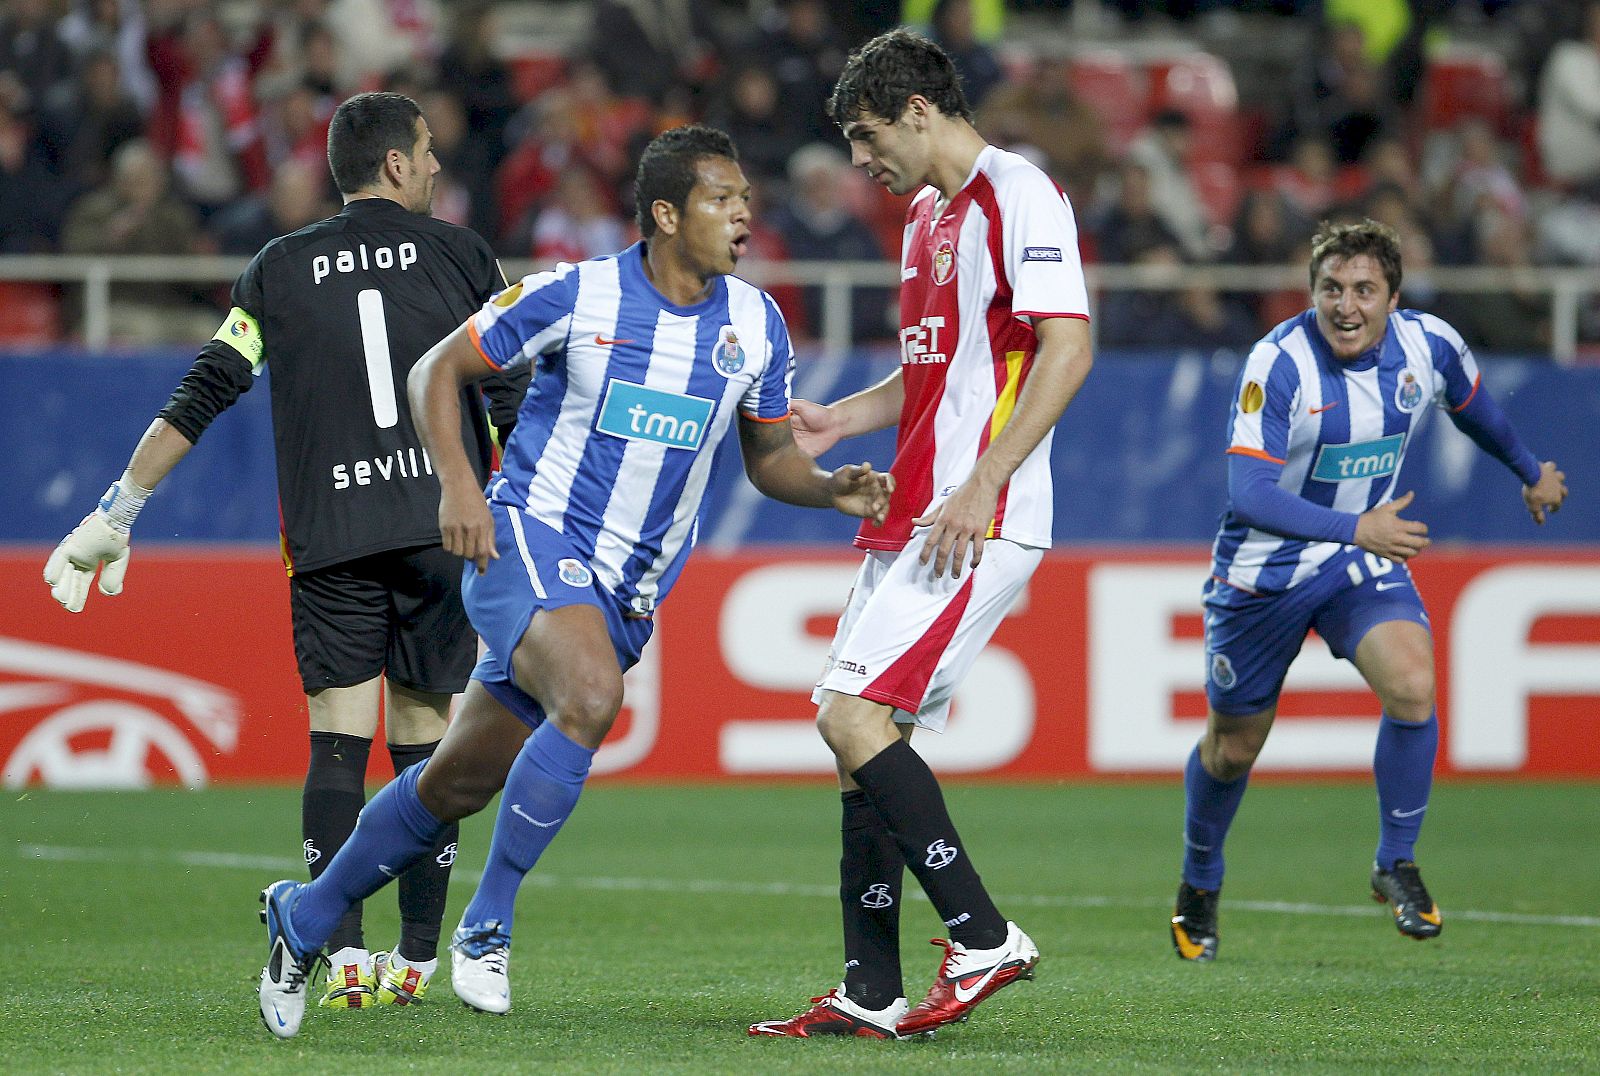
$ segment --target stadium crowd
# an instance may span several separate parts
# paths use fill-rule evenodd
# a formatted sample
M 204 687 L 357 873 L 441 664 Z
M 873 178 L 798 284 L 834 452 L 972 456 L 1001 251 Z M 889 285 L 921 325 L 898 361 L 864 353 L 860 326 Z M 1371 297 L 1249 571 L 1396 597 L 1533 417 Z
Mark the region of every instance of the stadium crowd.
M 648 138 L 687 119 L 708 122 L 732 134 L 759 199 L 752 254 L 763 259 L 874 260 L 897 251 L 904 205 L 854 170 L 823 104 L 850 46 L 901 20 L 921 25 L 956 58 L 984 135 L 1039 162 L 1072 197 L 1087 261 L 1109 264 L 1303 266 L 1316 219 L 1370 216 L 1398 228 L 1406 244 L 1405 302 L 1446 316 L 1480 349 L 1539 354 L 1550 346 L 1549 300 L 1541 294 L 1443 295 L 1429 281 L 1432 266 L 1600 265 L 1600 2 L 1473 0 L 1158 2 L 909 0 L 904 4 L 782 0 L 769 4 L 612 0 L 574 4 L 417 0 L 10 0 L 0 18 L 0 253 L 251 255 L 267 241 L 337 209 L 323 157 L 328 121 L 340 100 L 363 89 L 397 89 L 423 106 L 441 165 L 434 214 L 480 232 L 501 255 L 549 263 L 614 251 L 634 238 L 630 162 Z M 1180 273 L 1174 291 L 1102 294 L 1096 324 L 1101 347 L 1242 346 L 1305 304 L 1304 292 L 1227 294 Z M 1279 70 L 1208 46 L 1208 28 L 1230 19 L 1259 37 L 1262 21 L 1296 27 L 1295 54 Z M 857 340 L 893 337 L 887 294 L 859 291 L 851 316 Z M 149 282 L 116 294 L 158 312 L 194 307 L 193 287 Z M 818 296 L 775 288 L 799 338 L 820 331 Z M 506 26 L 559 10 L 572 33 L 507 35 Z M 1091 43 L 1072 38 L 1091 16 L 1103 32 Z M 1438 47 L 1465 27 L 1473 48 Z

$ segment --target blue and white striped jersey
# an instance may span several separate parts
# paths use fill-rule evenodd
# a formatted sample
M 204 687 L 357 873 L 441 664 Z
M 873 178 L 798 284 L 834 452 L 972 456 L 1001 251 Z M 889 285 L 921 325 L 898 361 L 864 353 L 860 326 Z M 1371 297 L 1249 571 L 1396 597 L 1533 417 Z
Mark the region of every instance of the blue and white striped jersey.
M 491 503 L 514 506 L 574 540 L 604 586 L 637 613 L 648 613 L 673 584 L 694 541 L 699 510 L 715 454 L 737 411 L 754 420 L 778 422 L 788 418 L 792 349 L 785 324 L 771 296 L 737 277 L 718 277 L 706 299 L 690 307 L 673 306 L 644 275 L 642 243 L 623 252 L 530 275 L 488 301 L 469 323 L 470 334 L 486 361 L 497 369 L 533 363 L 531 381 L 498 473 L 491 477 L 487 492 Z
M 1242 371 L 1229 422 L 1229 451 L 1283 464 L 1277 486 L 1314 504 L 1357 515 L 1391 499 L 1408 442 L 1434 405 L 1459 412 L 1478 390 L 1479 372 L 1474 356 L 1454 328 L 1436 316 L 1413 310 L 1395 311 L 1380 345 L 1348 364 L 1334 358 L 1317 327 L 1313 309 L 1276 326 L 1251 352 Z M 1343 546 L 1336 542 L 1293 539 L 1249 527 L 1237 518 L 1230 504 L 1213 547 L 1213 576 L 1255 594 L 1279 592 L 1296 585 Z

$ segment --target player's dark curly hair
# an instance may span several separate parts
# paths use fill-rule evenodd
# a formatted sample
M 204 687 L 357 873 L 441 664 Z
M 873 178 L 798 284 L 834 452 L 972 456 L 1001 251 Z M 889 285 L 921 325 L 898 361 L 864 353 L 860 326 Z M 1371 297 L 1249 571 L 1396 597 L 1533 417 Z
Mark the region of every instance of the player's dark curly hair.
M 926 98 L 945 115 L 970 121 L 973 115 L 962 88 L 961 79 L 948 55 L 928 38 L 903 28 L 885 32 L 851 53 L 827 103 L 828 114 L 841 125 L 856 121 L 866 114 L 891 122 L 899 120 L 911 95 L 917 94 Z
M 330 122 L 327 146 L 329 164 L 338 190 L 344 194 L 353 194 L 379 179 L 388 151 L 397 149 L 409 156 L 417 143 L 416 121 L 422 114 L 418 105 L 406 95 L 390 92 L 369 92 L 352 96 L 339 105 Z
M 1309 271 L 1311 286 L 1315 289 L 1317 277 L 1325 260 L 1335 258 L 1343 261 L 1358 255 L 1368 255 L 1376 261 L 1383 273 L 1392 295 L 1399 292 L 1402 276 L 1400 240 L 1398 233 L 1386 224 L 1368 218 L 1356 223 L 1339 223 L 1321 222 L 1312 243 Z
M 642 236 L 648 241 L 657 230 L 651 207 L 657 200 L 663 200 L 682 210 L 697 179 L 696 166 L 700 160 L 709 157 L 722 157 L 737 163 L 738 155 L 732 139 L 722 131 L 700 125 L 686 125 L 667 130 L 653 139 L 645 148 L 639 160 L 635 183 L 636 220 Z

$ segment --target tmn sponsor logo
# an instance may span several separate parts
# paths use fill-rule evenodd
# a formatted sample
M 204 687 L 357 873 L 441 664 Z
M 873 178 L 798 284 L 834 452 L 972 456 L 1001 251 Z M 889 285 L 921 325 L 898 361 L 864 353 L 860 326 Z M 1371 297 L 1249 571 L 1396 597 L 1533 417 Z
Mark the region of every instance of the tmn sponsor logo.
M 697 449 L 701 444 L 713 410 L 713 401 L 700 397 L 663 391 L 612 378 L 609 383 L 596 425 L 601 432 L 631 440 L 645 441 L 683 449 Z

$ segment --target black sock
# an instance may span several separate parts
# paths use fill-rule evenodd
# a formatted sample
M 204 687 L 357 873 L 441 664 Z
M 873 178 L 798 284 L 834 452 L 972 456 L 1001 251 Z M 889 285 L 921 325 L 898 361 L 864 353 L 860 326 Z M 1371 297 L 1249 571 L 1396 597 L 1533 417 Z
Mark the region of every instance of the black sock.
M 446 904 L 449 876 L 456 854 L 459 826 L 452 822 L 441 833 L 433 849 L 400 876 L 398 886 L 401 927 L 399 950 L 407 960 L 419 962 L 435 959 Z M 389 751 L 396 775 L 413 765 L 430 757 L 438 745 L 437 741 L 426 744 L 406 745 L 389 744 Z
M 992 902 L 949 817 L 937 780 L 923 759 L 904 741 L 899 739 L 851 774 L 890 828 L 905 860 L 950 931 L 951 940 L 970 948 L 991 948 L 1005 942 L 1006 922 Z
M 881 1009 L 904 995 L 899 946 L 899 917 L 904 859 L 886 824 L 864 792 L 858 789 L 842 792 L 840 894 L 843 916 L 846 997 L 869 1009 Z
M 310 758 L 302 801 L 303 851 L 311 878 L 318 878 L 353 832 L 359 814 L 365 803 L 365 775 L 372 739 L 349 735 L 312 731 L 310 735 Z M 364 948 L 361 902 L 354 903 L 330 936 L 326 947 L 330 953 L 346 947 Z

